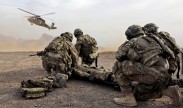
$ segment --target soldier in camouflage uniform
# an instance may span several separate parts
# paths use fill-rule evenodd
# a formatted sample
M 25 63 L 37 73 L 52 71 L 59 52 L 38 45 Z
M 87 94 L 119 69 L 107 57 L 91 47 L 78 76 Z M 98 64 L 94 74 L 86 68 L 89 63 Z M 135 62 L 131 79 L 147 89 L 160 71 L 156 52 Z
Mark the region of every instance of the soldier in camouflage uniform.
M 61 88 L 66 86 L 66 82 L 71 75 L 72 70 L 72 66 L 73 67 L 77 66 L 78 60 L 78 55 L 76 50 L 73 44 L 71 43 L 73 39 L 73 35 L 71 33 L 67 32 L 63 33 L 62 33 L 60 37 L 57 37 L 51 42 L 49 44 L 42 52 L 37 54 L 38 55 L 42 56 L 42 64 L 44 69 L 48 72 L 49 76 L 47 77 L 35 79 L 31 79 L 24 81 L 21 82 L 21 92 L 23 97 L 30 98 L 38 98 L 42 97 L 46 95 L 46 91 L 52 91 L 52 88 Z
M 162 40 L 165 45 L 169 47 L 167 48 L 171 48 L 169 49 L 172 50 L 173 54 L 174 54 L 175 58 L 169 57 L 168 60 L 170 66 L 169 71 L 170 74 L 176 73 L 175 72 L 178 68 L 178 74 L 180 70 L 180 61 L 178 55 L 180 53 L 180 49 L 176 43 L 175 39 L 172 37 L 171 37 L 169 33 L 164 31 L 158 32 L 158 28 L 160 27 L 156 26 L 157 25 L 153 23 L 149 23 L 147 24 L 143 27 L 143 28 L 146 35 L 154 34 L 155 35 Z
M 115 98 L 114 101 L 115 103 L 126 106 L 137 106 L 137 104 L 136 100 L 147 100 L 151 98 L 158 98 L 164 95 L 168 96 L 173 99 L 173 104 L 178 105 L 180 104 L 181 100 L 180 91 L 178 87 L 179 86 L 171 86 L 167 87 L 171 79 L 171 75 L 168 72 L 169 67 L 168 62 L 166 58 L 166 56 L 164 56 L 164 52 L 168 52 L 167 56 L 168 55 L 171 56 L 171 52 L 162 45 L 161 46 L 159 40 L 158 40 L 152 36 L 144 36 L 143 37 L 144 33 L 141 27 L 137 25 L 132 25 L 127 29 L 126 33 L 127 39 L 131 39 L 130 40 L 121 45 L 118 50 L 116 54 L 116 56 L 117 62 L 114 64 L 113 71 L 115 75 L 122 92 L 122 97 L 120 98 Z M 162 46 L 163 46 L 164 49 L 162 49 Z
M 66 81 L 71 74 L 71 68 L 77 65 L 78 61 L 78 55 L 76 50 L 73 44 L 71 43 L 73 39 L 73 35 L 71 33 L 67 32 L 63 33 L 62 32 L 61 36 L 57 37 L 51 42 L 49 44 L 45 49 L 45 51 L 44 49 L 45 55 L 42 56 L 42 60 L 43 68 L 47 71 L 49 75 L 54 75 L 55 73 L 59 73 L 63 74 L 64 78 L 67 78 L 65 79 Z
M 45 49 L 45 50 L 43 51 L 47 53 L 43 56 L 42 57 L 43 66 L 46 71 L 47 69 L 47 71 L 50 76 L 51 72 L 52 71 L 53 71 L 57 73 L 61 73 L 64 75 L 68 76 L 75 75 L 83 78 L 94 79 L 102 80 L 107 79 L 111 71 L 101 68 L 93 67 L 93 68 L 88 66 L 88 65 L 77 66 L 78 59 L 78 55 L 76 50 L 74 46 L 73 46 L 71 42 L 72 40 L 72 34 L 71 34 L 67 32 L 62 34 L 61 35 L 60 37 L 56 37 Z M 64 77 L 67 79 L 68 79 L 68 77 Z M 88 59 L 91 60 L 91 59 L 92 58 Z M 86 61 L 83 62 L 86 63 Z
M 112 73 L 110 70 L 107 70 L 103 68 L 92 67 L 88 66 L 88 65 L 92 65 L 91 64 L 96 57 L 97 56 L 93 57 L 95 55 L 97 55 L 96 48 L 96 46 L 92 46 L 91 40 L 93 41 L 95 42 L 93 44 L 96 45 L 96 41 L 94 40 L 90 37 L 88 35 L 84 36 L 83 35 L 78 37 L 79 38 L 78 40 L 79 42 L 75 45 L 77 46 L 81 45 L 79 44 L 82 40 L 82 46 L 86 46 L 88 47 L 88 49 L 85 47 L 80 48 L 80 53 L 81 56 L 83 60 L 83 63 L 87 65 L 83 65 L 79 66 L 77 64 L 78 60 L 78 56 L 77 51 L 71 42 L 72 40 L 72 34 L 71 34 L 67 32 L 62 34 L 61 33 L 61 37 L 57 37 L 45 48 L 44 52 L 46 52 L 47 53 L 43 56 L 42 57 L 43 66 L 47 71 L 50 75 L 52 70 L 57 73 L 62 73 L 62 74 L 70 77 L 72 75 L 77 77 L 78 76 L 82 78 L 86 78 L 90 80 L 110 81 L 111 83 L 113 78 Z M 91 53 L 86 52 L 89 49 L 94 50 L 89 52 Z M 86 55 L 83 54 L 89 54 L 87 58 L 86 60 Z M 75 35 L 78 36 L 78 33 L 75 32 Z M 67 81 L 68 77 L 65 77 L 64 76 L 64 80 L 66 78 Z M 87 42 L 87 40 L 90 41 L 88 43 Z M 85 43 L 86 43 L 88 44 L 86 45 L 84 44 Z M 84 53 L 81 53 L 81 52 L 85 52 Z M 87 46 L 87 45 L 90 45 L 90 46 Z M 87 39 L 92 39 L 89 40 Z
M 88 35 L 83 35 L 83 31 L 80 29 L 75 29 L 74 34 L 77 39 L 77 41 L 75 45 L 76 49 L 77 50 L 79 55 L 82 59 L 82 64 L 86 64 L 90 66 L 93 62 L 97 59 L 98 55 L 97 51 L 98 49 L 96 40 L 92 37 Z

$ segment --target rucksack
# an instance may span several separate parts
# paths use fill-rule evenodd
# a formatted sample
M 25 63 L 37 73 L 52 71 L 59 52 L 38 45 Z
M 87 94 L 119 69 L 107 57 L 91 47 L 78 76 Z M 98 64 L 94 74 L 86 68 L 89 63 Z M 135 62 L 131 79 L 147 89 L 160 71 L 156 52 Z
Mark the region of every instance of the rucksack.
M 179 47 L 176 43 L 175 39 L 172 37 L 171 37 L 169 33 L 164 31 L 162 31 L 158 33 L 158 37 L 163 40 L 165 45 L 169 47 L 167 48 L 169 48 L 173 51 L 175 58 L 168 58 L 169 63 L 170 65 L 170 69 L 168 70 L 171 70 L 170 73 L 171 74 L 175 72 L 177 67 L 177 76 L 176 74 L 177 78 L 181 77 L 179 76 L 180 68 L 180 59 L 178 55 L 180 52 L 181 52 Z
M 92 37 L 90 35 L 86 34 L 85 36 L 84 34 L 84 38 L 88 45 L 89 44 L 93 46 L 96 46 L 97 44 L 96 40 Z
M 92 37 L 87 34 L 85 36 L 84 34 L 84 39 L 83 46 L 87 48 L 88 52 L 92 53 L 96 52 L 98 48 L 97 47 L 97 41 Z
M 176 43 L 175 39 L 171 37 L 169 33 L 167 32 L 162 31 L 158 33 L 158 37 L 159 37 L 164 40 L 165 44 L 176 54 L 178 54 L 180 51 L 180 49 Z
M 71 59 L 71 58 L 68 52 L 70 46 L 67 44 L 66 39 L 67 38 L 61 37 L 55 37 L 57 38 L 53 39 L 53 41 L 49 43 L 49 44 L 45 49 L 46 52 L 51 52 L 55 54 L 59 54 L 63 59 L 62 61 L 66 64 L 70 63 Z

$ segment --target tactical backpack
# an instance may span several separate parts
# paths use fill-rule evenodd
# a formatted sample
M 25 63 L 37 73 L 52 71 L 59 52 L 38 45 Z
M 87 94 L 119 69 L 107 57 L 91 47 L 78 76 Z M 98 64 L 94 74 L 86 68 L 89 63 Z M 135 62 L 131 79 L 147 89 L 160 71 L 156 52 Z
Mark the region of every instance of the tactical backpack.
M 168 59 L 170 66 L 169 72 L 170 74 L 175 73 L 176 69 L 177 71 L 177 75 L 176 75 L 178 79 L 180 76 L 179 77 L 180 67 L 181 69 L 180 64 L 180 58 L 178 56 L 179 53 L 181 52 L 179 47 L 176 43 L 175 39 L 172 37 L 171 37 L 169 33 L 164 31 L 162 31 L 158 33 L 158 37 L 164 41 L 165 45 L 169 46 L 167 47 L 169 48 L 173 51 L 175 58 L 168 58 Z
M 56 51 L 58 46 L 58 45 L 62 39 L 62 37 L 57 37 L 53 39 L 45 49 L 47 51 Z
M 84 51 L 90 53 L 88 54 L 95 53 L 96 52 L 98 48 L 97 47 L 97 41 L 92 37 L 87 34 L 85 35 L 84 36 L 83 45 L 83 49 L 86 50 Z
M 46 78 L 42 78 L 44 79 L 31 80 L 31 79 L 26 81 L 22 81 L 21 83 L 20 92 L 22 96 L 22 97 L 29 98 L 38 98 L 46 96 L 46 92 L 49 91 L 51 91 L 52 90 L 53 80 Z
M 68 79 L 67 75 L 58 73 L 56 76 L 51 76 L 43 78 L 39 78 L 34 80 L 30 79 L 26 81 L 22 81 L 21 84 L 20 88 L 20 92 L 23 98 L 24 97 L 28 99 L 31 98 L 33 99 L 36 98 L 40 98 L 46 96 L 46 92 L 50 92 L 54 89 L 52 88 L 59 88 L 66 87 L 66 80 Z
M 178 54 L 180 52 L 180 48 L 178 47 L 174 38 L 172 38 L 168 32 L 167 32 L 162 31 L 158 33 L 158 37 L 164 40 L 166 45 L 176 54 Z
M 46 52 L 52 52 L 54 54 L 59 54 L 61 57 L 63 59 L 58 61 L 62 61 L 66 64 L 70 63 L 70 61 L 72 61 L 70 56 L 68 52 L 70 46 L 68 45 L 66 41 L 67 41 L 65 37 L 56 37 L 53 41 L 49 43 L 49 44 L 45 49 Z M 47 56 L 49 56 L 48 54 Z

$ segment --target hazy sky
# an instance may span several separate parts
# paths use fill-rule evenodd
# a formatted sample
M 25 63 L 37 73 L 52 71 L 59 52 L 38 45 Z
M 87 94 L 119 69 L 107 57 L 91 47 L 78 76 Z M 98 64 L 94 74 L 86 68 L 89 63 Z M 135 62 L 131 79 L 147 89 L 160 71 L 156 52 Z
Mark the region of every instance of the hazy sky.
M 0 5 L 0 11 L 1 15 L 0 20 L 0 34 L 7 36 L 12 36 L 17 38 L 30 39 L 38 39 L 44 33 L 56 36 L 60 35 L 60 33 L 68 31 L 73 33 L 75 28 L 81 28 L 84 32 L 84 34 L 88 34 L 94 37 L 98 42 L 99 46 L 110 47 L 118 47 L 121 43 L 125 41 L 125 31 L 130 25 L 134 24 L 138 24 L 143 26 L 147 23 L 155 22 L 159 27 L 159 31 L 168 31 L 176 40 L 179 45 L 183 47 L 183 0 L 1 0 Z M 50 12 L 54 12 L 57 14 L 46 16 L 46 18 L 54 19 L 53 20 L 58 29 L 56 30 L 49 30 L 43 27 L 37 26 L 35 25 L 31 26 L 31 25 L 24 16 L 29 16 L 29 14 L 19 10 L 16 8 L 21 8 L 36 14 L 45 14 Z M 47 24 L 51 24 L 51 20 L 46 19 Z

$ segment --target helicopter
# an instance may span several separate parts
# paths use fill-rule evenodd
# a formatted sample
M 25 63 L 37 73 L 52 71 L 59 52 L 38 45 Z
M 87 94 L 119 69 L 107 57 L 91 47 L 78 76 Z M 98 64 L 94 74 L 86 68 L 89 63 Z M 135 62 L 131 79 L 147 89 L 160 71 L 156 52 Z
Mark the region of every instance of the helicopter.
M 28 19 L 27 19 L 31 24 L 31 25 L 35 24 L 36 25 L 45 27 L 49 29 L 49 30 L 52 29 L 57 29 L 57 27 L 55 27 L 53 21 L 50 27 L 48 24 L 47 25 L 44 19 L 40 17 L 43 16 L 47 15 L 56 14 L 54 12 L 42 15 L 37 15 L 33 13 L 27 11 L 20 8 L 16 8 L 18 9 L 25 12 L 30 14 L 34 16 L 28 16 Z

